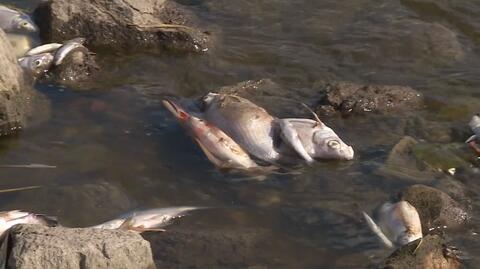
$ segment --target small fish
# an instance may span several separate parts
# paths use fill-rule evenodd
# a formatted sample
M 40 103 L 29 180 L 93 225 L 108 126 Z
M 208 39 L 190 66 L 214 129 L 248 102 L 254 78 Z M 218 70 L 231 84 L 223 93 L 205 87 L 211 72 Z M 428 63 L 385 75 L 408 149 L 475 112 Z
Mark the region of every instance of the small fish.
M 14 210 L 10 211 L 6 211 L 0 212 L 0 235 L 4 235 L 2 234 L 13 226 L 17 224 L 39 224 L 47 226 L 55 226 L 59 224 L 56 218 L 44 215 L 31 213 L 18 210 Z
M 465 143 L 467 143 L 479 156 L 480 154 L 480 149 L 476 142 L 476 141 L 480 136 L 480 115 L 474 115 L 469 123 L 469 126 L 474 134 L 475 135 L 473 135 L 467 139 Z
M 172 220 L 182 217 L 188 212 L 193 210 L 202 209 L 202 207 L 168 207 L 166 208 L 159 208 L 140 211 L 136 211 L 122 215 L 115 219 L 91 227 L 91 228 L 108 229 L 121 229 L 139 232 L 150 231 L 162 231 L 162 228 L 170 224 Z
M 401 201 L 394 204 L 388 202 L 382 205 L 379 211 L 378 225 L 364 212 L 362 212 L 370 229 L 376 234 L 387 247 L 393 247 L 394 244 L 401 246 L 409 243 L 423 237 L 421 223 L 419 215 L 416 209 L 411 204 L 406 201 Z
M 25 70 L 29 72 L 35 77 L 37 77 L 45 73 L 49 70 L 52 65 L 54 56 L 50 53 L 44 53 L 42 54 L 41 54 L 30 56 L 20 58 L 18 61 L 21 67 Z
M 204 120 L 189 114 L 179 107 L 177 104 L 170 100 L 164 100 L 163 103 L 166 108 L 182 123 L 192 135 L 197 143 L 210 161 L 220 168 L 241 169 L 247 169 L 259 167 L 241 147 L 220 129 Z
M 25 56 L 29 56 L 51 52 L 55 52 L 58 49 L 63 46 L 63 44 L 57 43 L 50 43 L 39 46 L 38 46 L 29 50 L 25 53 Z
M 83 46 L 84 41 L 85 43 L 85 38 L 76 38 L 71 40 L 67 41 L 56 51 L 53 62 L 56 66 L 60 65 L 67 56 L 68 55 L 74 51 L 76 51 L 80 50 L 86 53 L 88 53 L 89 52 L 87 48 Z
M 24 33 L 37 32 L 38 28 L 32 20 L 28 15 L 19 11 L 8 8 L 4 6 L 0 5 L 0 28 L 7 32 L 13 32 Z
M 58 168 L 55 166 L 48 165 L 42 164 L 25 164 L 7 165 L 1 165 L 0 163 L 0 168 L 23 168 L 40 169 L 49 169 Z

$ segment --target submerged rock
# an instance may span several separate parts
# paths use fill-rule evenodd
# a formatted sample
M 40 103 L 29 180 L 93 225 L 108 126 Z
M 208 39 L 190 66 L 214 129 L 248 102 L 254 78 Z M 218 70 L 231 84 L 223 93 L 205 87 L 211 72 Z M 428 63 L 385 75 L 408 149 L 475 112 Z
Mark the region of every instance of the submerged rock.
M 0 72 L 0 136 L 12 134 L 25 127 L 27 119 L 33 107 L 33 103 L 36 96 L 30 84 L 25 79 L 22 71 L 13 52 L 14 51 L 4 32 L 0 29 L 0 65 L 2 68 L 2 72 Z
M 412 88 L 404 86 L 374 85 L 362 85 L 346 82 L 334 82 L 330 83 L 323 83 L 320 86 L 321 95 L 318 108 L 319 112 L 326 113 L 333 111 L 339 111 L 343 113 L 388 112 L 393 111 L 414 109 L 422 105 L 423 101 L 422 95 Z
M 404 190 L 401 194 L 401 198 L 407 201 L 415 207 L 419 213 L 424 233 L 428 233 L 430 229 L 446 226 L 448 228 L 455 228 L 466 223 L 469 219 L 469 215 L 464 207 L 451 198 L 449 195 L 437 189 L 423 185 L 413 185 Z
M 384 269 L 455 269 L 460 268 L 460 263 L 457 257 L 453 253 L 445 244 L 444 240 L 439 235 L 429 235 L 421 239 L 412 242 L 400 248 L 390 255 L 380 267 Z
M 94 268 L 129 268 L 148 269 L 155 268 L 149 243 L 138 234 L 126 231 L 85 228 L 46 227 L 38 225 L 16 225 L 9 231 L 8 244 L 10 248 L 7 259 L 9 268 L 63 268 L 67 269 Z
M 198 23 L 195 17 L 186 7 L 169 0 L 145 0 L 137 1 L 129 0 L 125 1 L 117 0 L 111 1 L 53 0 L 43 4 L 35 11 L 36 21 L 40 28 L 42 39 L 51 42 L 59 42 L 81 36 L 86 38 L 89 46 L 120 50 L 131 50 L 160 48 L 190 52 L 199 52 L 208 50 L 210 38 L 208 34 L 195 28 Z
M 75 87 L 79 87 L 79 84 L 84 84 L 90 82 L 95 76 L 98 72 L 100 68 L 96 63 L 94 54 L 82 50 L 78 50 L 71 53 L 63 60 L 62 64 L 54 67 L 50 72 L 53 79 L 57 82 L 64 85 Z

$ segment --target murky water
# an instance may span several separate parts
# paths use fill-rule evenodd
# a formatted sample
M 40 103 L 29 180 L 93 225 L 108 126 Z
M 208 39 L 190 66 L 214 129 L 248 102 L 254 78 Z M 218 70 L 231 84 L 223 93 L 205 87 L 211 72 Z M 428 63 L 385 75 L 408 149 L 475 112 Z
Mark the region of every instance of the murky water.
M 480 99 L 480 2 L 468 0 L 445 1 L 419 0 L 388 1 L 370 0 L 343 1 L 333 0 L 310 1 L 306 0 L 233 1 L 229 0 L 183 0 L 179 3 L 188 5 L 219 34 L 217 46 L 205 55 L 136 55 L 100 54 L 99 58 L 107 77 L 89 90 L 78 91 L 53 85 L 40 84 L 35 87 L 51 101 L 51 109 L 47 118 L 15 137 L 0 140 L 0 164 L 21 164 L 38 163 L 57 166 L 51 169 L 1 168 L 0 189 L 41 184 L 41 189 L 0 195 L 1 209 L 22 209 L 56 215 L 68 226 L 83 226 L 98 223 L 130 209 L 182 205 L 210 206 L 219 208 L 191 214 L 170 227 L 197 230 L 225 229 L 240 233 L 245 229 L 268 231 L 275 240 L 263 253 L 254 253 L 267 268 L 365 268 L 380 261 L 390 252 L 382 249 L 360 218 L 359 207 L 371 210 L 403 188 L 412 183 L 380 175 L 374 171 L 383 163 L 392 147 L 406 132 L 403 123 L 407 118 L 420 118 L 426 125 L 412 125 L 409 133 L 435 146 L 443 146 L 437 135 L 424 135 L 426 126 L 435 126 L 439 130 L 465 126 L 472 114 L 478 112 Z M 304 168 L 300 175 L 272 175 L 263 181 L 245 180 L 245 176 L 220 173 L 214 168 L 160 103 L 161 95 L 197 96 L 220 87 L 251 79 L 269 78 L 293 92 L 311 91 L 319 81 L 330 80 L 407 85 L 420 91 L 426 96 L 426 106 L 420 111 L 383 117 L 372 115 L 343 118 L 337 116 L 325 119 L 357 152 L 356 160 L 347 163 L 327 162 Z M 480 223 L 474 216 L 474 223 L 464 230 L 448 233 L 448 240 L 468 253 L 467 267 L 474 268 L 480 254 L 478 235 L 471 235 L 480 228 Z M 480 205 L 478 177 L 463 179 L 476 214 Z M 38 1 L 4 1 L 31 11 Z M 464 137 L 449 138 L 453 146 L 462 149 Z

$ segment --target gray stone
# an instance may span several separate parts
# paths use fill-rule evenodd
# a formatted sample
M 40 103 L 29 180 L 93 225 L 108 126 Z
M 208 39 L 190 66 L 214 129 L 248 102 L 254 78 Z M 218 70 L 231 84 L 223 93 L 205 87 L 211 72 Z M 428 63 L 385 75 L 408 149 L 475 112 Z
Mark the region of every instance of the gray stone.
M 8 257 L 8 268 L 42 268 L 47 269 L 60 268 L 64 269 L 111 268 L 136 268 L 140 269 L 155 268 L 149 243 L 138 234 L 128 231 L 95 229 L 91 228 L 77 228 L 47 227 L 39 225 L 16 225 L 9 232 L 9 246 L 11 246 Z
M 41 5 L 35 12 L 36 21 L 41 31 L 42 39 L 53 42 L 62 42 L 77 37 L 86 37 L 88 46 L 120 50 L 133 50 L 162 48 L 186 52 L 200 52 L 208 49 L 210 38 L 208 34 L 197 29 L 198 22 L 194 15 L 183 6 L 173 1 L 167 0 L 160 1 L 156 0 L 116 0 L 110 1 L 104 0 L 98 1 L 90 0 L 86 1 L 80 0 L 52 0 Z M 164 27 L 164 24 L 178 25 L 174 27 Z
M 346 82 L 328 82 L 319 84 L 321 96 L 318 109 L 323 115 L 332 111 L 339 111 L 343 113 L 388 112 L 402 110 L 409 110 L 417 108 L 423 104 L 423 99 L 421 94 L 412 88 L 406 86 L 372 85 L 362 85 Z
M 4 32 L 0 29 L 0 65 L 2 68 L 2 72 L 0 72 L 0 135 L 7 135 L 16 133 L 20 129 L 24 128 L 28 117 L 31 113 L 33 107 L 33 103 L 36 98 L 35 94 L 32 89 L 31 84 L 25 80 L 23 72 L 18 64 L 14 54 L 13 49 Z
M 430 229 L 440 227 L 447 226 L 447 228 L 456 228 L 466 223 L 470 219 L 469 215 L 464 207 L 454 200 L 447 194 L 437 189 L 420 184 L 411 186 L 404 190 L 401 194 L 401 198 L 407 201 L 417 209 L 420 217 L 424 234 L 430 231 Z
M 460 262 L 454 253 L 446 245 L 444 240 L 439 235 L 429 235 L 421 239 L 414 241 L 398 249 L 388 257 L 380 267 L 384 269 L 456 269 L 460 268 Z

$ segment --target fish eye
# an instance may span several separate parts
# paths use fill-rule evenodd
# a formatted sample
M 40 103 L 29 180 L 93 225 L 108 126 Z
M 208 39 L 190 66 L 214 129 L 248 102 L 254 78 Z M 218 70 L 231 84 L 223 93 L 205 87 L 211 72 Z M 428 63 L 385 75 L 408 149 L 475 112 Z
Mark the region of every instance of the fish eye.
M 334 140 L 331 140 L 327 142 L 328 147 L 335 149 L 338 149 L 340 147 L 340 143 L 338 141 Z
M 42 62 L 41 60 L 35 60 L 34 63 L 36 66 L 40 66 Z
M 25 27 L 29 25 L 28 22 L 22 22 L 22 24 L 21 25 Z

